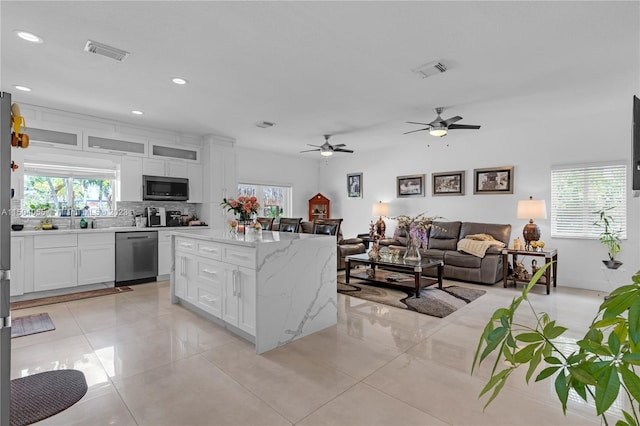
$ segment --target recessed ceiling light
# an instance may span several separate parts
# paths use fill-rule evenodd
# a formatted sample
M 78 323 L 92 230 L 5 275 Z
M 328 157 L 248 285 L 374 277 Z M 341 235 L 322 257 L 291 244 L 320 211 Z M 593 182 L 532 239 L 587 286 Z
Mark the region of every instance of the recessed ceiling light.
M 183 79 L 184 78 L 174 77 L 176 78 L 172 78 L 172 82 L 179 85 L 183 85 L 187 84 L 187 80 Z
M 144 113 L 142 111 L 138 110 L 132 110 L 131 113 L 135 115 L 143 115 Z
M 24 40 L 31 42 L 40 44 L 44 42 L 44 40 L 39 36 L 35 34 L 26 31 L 20 30 L 15 30 L 16 35 Z
M 25 86 L 19 85 L 14 85 L 14 87 L 18 90 L 29 92 L 31 91 L 31 88 Z

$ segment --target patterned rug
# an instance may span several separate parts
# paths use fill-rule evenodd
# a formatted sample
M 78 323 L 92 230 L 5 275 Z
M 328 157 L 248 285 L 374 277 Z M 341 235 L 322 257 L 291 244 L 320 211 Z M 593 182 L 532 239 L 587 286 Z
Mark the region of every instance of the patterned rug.
M 382 285 L 371 285 L 363 280 L 351 279 L 349 284 L 344 284 L 344 276 L 338 276 L 338 292 L 347 295 L 421 313 L 439 318 L 443 318 L 483 295 L 487 291 L 452 285 L 445 287 L 441 290 L 434 286 L 421 289 L 420 298 L 415 297 L 415 292 L 407 288 L 389 287 Z
M 41 313 L 20 317 L 19 317 L 12 320 L 11 333 L 11 338 L 14 338 L 55 330 L 55 326 L 52 321 L 48 313 Z

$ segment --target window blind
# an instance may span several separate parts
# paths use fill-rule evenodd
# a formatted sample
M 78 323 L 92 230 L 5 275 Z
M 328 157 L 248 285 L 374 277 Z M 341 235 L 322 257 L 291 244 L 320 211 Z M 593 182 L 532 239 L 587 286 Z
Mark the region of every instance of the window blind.
M 63 178 L 70 177 L 92 179 L 114 180 L 116 176 L 116 170 L 112 169 L 105 169 L 56 164 L 25 163 L 24 168 L 25 174 L 38 176 L 61 177 Z
M 551 174 L 551 237 L 588 238 L 598 238 L 603 229 L 593 224 L 599 218 L 595 212 L 599 209 L 613 207 L 608 213 L 613 219 L 615 229 L 620 231 L 621 238 L 625 239 L 627 231 L 626 220 L 627 208 L 626 204 L 627 164 L 618 163 L 614 164 L 601 164 L 574 166 L 562 166 L 552 167 Z

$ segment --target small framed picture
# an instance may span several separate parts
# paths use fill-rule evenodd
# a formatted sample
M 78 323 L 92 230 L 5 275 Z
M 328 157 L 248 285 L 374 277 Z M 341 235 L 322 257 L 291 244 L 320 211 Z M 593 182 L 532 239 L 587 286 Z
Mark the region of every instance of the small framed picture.
M 454 171 L 455 172 L 432 173 L 432 195 L 435 196 L 458 195 L 465 195 L 465 171 Z
M 514 176 L 514 166 L 509 166 L 507 167 L 499 167 L 478 169 L 474 169 L 474 194 L 513 194 Z
M 425 190 L 424 186 L 425 180 L 425 174 L 420 174 L 416 175 L 398 176 L 397 179 L 397 198 L 408 197 L 425 197 Z
M 362 198 L 362 185 L 363 173 L 353 173 L 347 175 L 347 190 L 348 198 Z

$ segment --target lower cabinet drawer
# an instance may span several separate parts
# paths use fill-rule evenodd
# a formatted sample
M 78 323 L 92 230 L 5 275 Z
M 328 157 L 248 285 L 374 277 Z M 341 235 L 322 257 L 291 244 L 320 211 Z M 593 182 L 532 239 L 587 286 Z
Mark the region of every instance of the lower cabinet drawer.
M 196 291 L 196 305 L 200 308 L 218 318 L 222 318 L 222 295 L 221 288 L 212 285 L 198 284 Z
M 223 256 L 222 260 L 225 262 L 240 266 L 244 266 L 252 269 L 256 269 L 256 250 L 252 248 L 242 247 L 228 245 L 224 247 Z
M 198 280 L 203 282 L 217 285 L 221 287 L 225 279 L 225 270 L 223 266 L 220 262 L 213 262 L 205 261 L 198 257 L 196 257 L 196 276 Z

